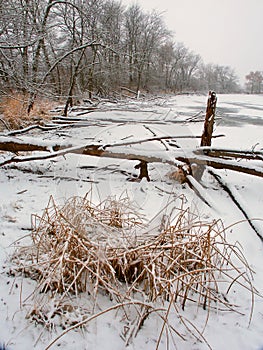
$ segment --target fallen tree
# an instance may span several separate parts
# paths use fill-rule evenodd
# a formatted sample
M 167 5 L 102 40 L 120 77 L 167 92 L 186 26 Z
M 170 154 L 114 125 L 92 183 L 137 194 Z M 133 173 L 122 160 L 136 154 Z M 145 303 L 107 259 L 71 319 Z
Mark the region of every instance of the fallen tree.
M 169 136 L 155 137 L 127 142 L 123 142 L 108 144 L 97 143 L 85 145 L 75 146 L 71 144 L 61 144 L 57 142 L 41 142 L 32 138 L 19 139 L 14 137 L 0 137 L 0 150 L 14 153 L 21 152 L 29 152 L 38 151 L 51 152 L 48 154 L 42 155 L 40 154 L 32 156 L 12 156 L 0 162 L 0 166 L 12 163 L 25 162 L 36 160 L 48 159 L 71 153 L 100 157 L 117 158 L 122 159 L 143 161 L 149 163 L 166 163 L 177 166 L 182 166 L 186 164 L 192 169 L 192 164 L 201 165 L 207 165 L 217 169 L 226 169 L 244 173 L 256 176 L 263 177 L 263 167 L 257 164 L 240 163 L 239 158 L 248 160 L 252 162 L 262 160 L 263 156 L 263 151 L 247 151 L 249 150 L 240 151 L 203 147 L 191 149 L 178 149 L 166 151 L 159 151 L 152 155 L 147 154 L 146 151 L 140 152 L 138 150 L 134 151 L 130 148 L 127 150 L 126 146 L 130 146 L 150 142 L 181 138 L 195 137 L 197 138 L 200 136 L 180 136 Z M 190 170 L 190 174 L 194 175 L 194 171 Z
M 210 123 L 208 126 L 204 124 L 204 131 L 202 136 L 185 135 L 175 135 L 157 136 L 149 127 L 144 127 L 151 132 L 153 136 L 149 138 L 137 139 L 130 141 L 109 143 L 95 142 L 88 144 L 75 145 L 71 143 L 61 143 L 57 141 L 42 141 L 36 138 L 23 136 L 22 134 L 27 132 L 36 126 L 29 127 L 23 130 L 9 132 L 0 137 L 0 151 L 9 152 L 13 153 L 12 155 L 4 156 L 0 164 L 0 166 L 6 166 L 13 163 L 18 163 L 50 159 L 68 154 L 78 154 L 90 156 L 132 160 L 139 161 L 143 168 L 136 166 L 140 171 L 138 178 L 139 180 L 145 177 L 149 182 L 150 178 L 147 167 L 148 163 L 165 163 L 176 167 L 180 173 L 180 183 L 187 183 L 204 202 L 209 206 L 214 207 L 213 203 L 208 197 L 206 191 L 200 183 L 201 178 L 204 171 L 207 166 L 216 169 L 225 169 L 254 176 L 263 177 L 263 169 L 262 165 L 263 155 L 263 150 L 255 151 L 254 148 L 248 150 L 216 148 L 211 146 L 211 142 L 212 138 L 221 137 L 224 135 L 212 135 L 213 130 L 212 126 L 215 112 L 215 106 L 213 103 L 213 109 L 207 109 L 206 123 Z M 170 148 L 168 142 L 188 138 L 201 138 L 201 146 L 197 148 Z M 160 142 L 165 148 L 165 150 L 156 151 L 152 155 L 151 148 L 148 151 L 144 149 L 140 150 L 131 148 L 135 145 L 149 143 L 150 142 Z M 20 155 L 24 152 L 38 152 L 30 155 Z M 228 195 L 227 186 L 223 186 Z M 206 141 L 204 141 L 204 134 L 206 134 Z M 57 127 L 51 124 L 50 128 Z M 19 138 L 14 136 L 19 134 Z

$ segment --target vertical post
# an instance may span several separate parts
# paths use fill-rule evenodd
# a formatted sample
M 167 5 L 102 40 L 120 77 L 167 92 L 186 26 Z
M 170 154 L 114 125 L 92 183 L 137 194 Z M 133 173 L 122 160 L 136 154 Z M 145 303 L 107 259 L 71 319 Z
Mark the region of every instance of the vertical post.
M 141 160 L 139 164 L 138 164 L 133 168 L 141 170 L 140 171 L 140 173 L 138 179 L 140 179 L 140 180 L 144 178 L 145 177 L 149 183 L 150 179 L 148 172 L 148 163 L 145 161 Z
M 209 91 L 209 95 L 207 103 L 206 114 L 203 133 L 201 139 L 201 146 L 211 146 L 211 143 L 213 131 L 214 122 L 216 109 L 216 104 L 217 100 L 216 93 L 214 92 Z M 196 180 L 200 181 L 204 172 L 206 166 L 202 165 L 197 166 L 192 173 Z
M 212 138 L 214 121 L 216 109 L 216 104 L 217 100 L 216 93 L 210 91 L 209 93 L 209 97 L 207 103 L 206 115 L 204 124 L 204 128 L 201 140 L 201 146 L 211 146 L 211 142 Z

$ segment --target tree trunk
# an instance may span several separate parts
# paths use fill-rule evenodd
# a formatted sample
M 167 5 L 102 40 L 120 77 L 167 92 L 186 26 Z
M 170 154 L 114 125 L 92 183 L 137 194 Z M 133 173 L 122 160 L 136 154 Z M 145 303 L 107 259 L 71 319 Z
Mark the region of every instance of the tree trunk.
M 201 141 L 201 146 L 211 146 L 211 142 L 213 130 L 214 121 L 215 115 L 217 98 L 216 97 L 216 93 L 210 91 L 209 93 L 209 97 L 207 102 L 206 117 L 205 119 L 204 128 Z
M 206 115 L 204 124 L 204 128 L 201 140 L 201 147 L 204 146 L 211 146 L 211 142 L 212 138 L 213 130 L 215 115 L 217 98 L 216 97 L 216 93 L 214 92 L 209 91 L 209 97 L 207 102 Z M 199 181 L 200 181 L 203 175 L 205 169 L 205 165 L 199 165 L 195 171 L 195 175 L 194 177 Z

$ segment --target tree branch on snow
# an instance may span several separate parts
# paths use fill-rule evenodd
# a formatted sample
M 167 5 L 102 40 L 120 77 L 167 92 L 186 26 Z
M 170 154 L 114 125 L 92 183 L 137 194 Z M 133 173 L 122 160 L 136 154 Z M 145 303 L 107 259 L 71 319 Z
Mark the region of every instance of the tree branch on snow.
M 249 216 L 247 212 L 240 202 L 240 201 L 237 200 L 237 193 L 234 193 L 233 189 L 230 189 L 230 188 L 223 180 L 220 175 L 217 174 L 217 173 L 210 169 L 209 172 L 216 180 L 219 183 L 220 187 L 224 189 L 227 193 L 231 199 L 241 212 L 242 212 L 248 223 L 251 227 L 253 230 L 261 240 L 263 243 L 263 236 L 258 229 L 253 221 Z
M 22 129 L 16 130 L 11 131 L 4 135 L 7 136 L 13 136 L 25 133 L 35 129 L 38 129 L 44 131 L 53 130 L 57 128 L 59 126 L 53 125 L 55 126 L 43 126 L 36 124 L 35 125 L 31 125 Z
M 157 137 L 157 134 L 152 130 L 151 129 L 151 128 L 145 125 L 142 126 L 147 130 L 151 132 L 154 137 Z M 161 142 L 166 150 L 170 150 L 169 149 L 165 142 L 161 140 L 160 142 Z

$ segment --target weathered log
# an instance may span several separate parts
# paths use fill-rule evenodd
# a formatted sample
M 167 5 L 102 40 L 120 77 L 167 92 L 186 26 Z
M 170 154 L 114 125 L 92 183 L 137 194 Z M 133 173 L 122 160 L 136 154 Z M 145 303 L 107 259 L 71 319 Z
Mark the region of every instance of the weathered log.
M 140 171 L 138 178 L 138 179 L 142 180 L 140 179 L 146 178 L 149 183 L 150 179 L 148 172 L 148 163 L 146 161 L 142 161 L 133 168 L 141 170 Z
M 195 154 L 195 150 L 186 150 L 178 149 L 166 152 L 161 151 L 152 156 L 145 154 L 145 151 L 133 151 L 129 148 L 129 154 L 126 146 L 141 143 L 160 140 L 168 137 L 155 137 L 141 140 L 104 145 L 98 144 L 79 146 L 72 146 L 69 144 L 53 144 L 49 142 L 34 143 L 32 139 L 28 138 L 22 141 L 13 137 L 0 137 L 0 149 L 13 152 L 26 151 L 43 151 L 47 154 L 42 154 L 30 156 L 14 156 L 2 161 L 0 167 L 7 164 L 49 159 L 65 155 L 69 153 L 101 157 L 134 160 L 140 161 L 140 171 L 139 180 L 145 177 L 148 181 L 150 180 L 147 168 L 147 163 L 164 163 L 183 168 L 186 168 L 190 170 L 185 174 L 186 180 L 191 189 L 195 191 L 198 196 L 208 205 L 214 207 L 213 203 L 208 198 L 203 188 L 197 180 L 193 178 L 191 165 L 195 164 L 204 166 L 206 165 L 221 169 L 227 169 L 263 177 L 263 168 L 241 164 L 227 159 L 218 159 L 200 154 Z
M 211 143 L 213 131 L 214 121 L 215 117 L 216 103 L 217 100 L 215 92 L 209 92 L 209 97 L 207 102 L 206 115 L 204 124 L 204 128 L 201 140 L 201 147 L 204 146 L 211 146 Z M 203 175 L 206 166 L 200 165 L 196 171 L 195 176 L 198 181 L 200 181 Z
M 232 160 L 222 159 L 210 159 L 209 156 L 184 157 L 180 156 L 175 158 L 179 161 L 187 163 L 191 165 L 192 164 L 196 164 L 200 166 L 210 166 L 216 169 L 226 169 L 234 171 L 248 174 L 260 177 L 263 177 L 263 168 L 258 166 L 244 165 L 240 164 L 237 162 L 233 162 Z
M 117 151 L 109 151 L 105 149 L 102 145 L 95 145 L 81 146 L 67 147 L 60 145 L 54 145 L 53 147 L 49 146 L 50 148 L 49 150 L 54 149 L 60 149 L 60 150 L 50 153 L 42 155 L 26 156 L 14 156 L 2 161 L 0 164 L 2 166 L 13 163 L 18 163 L 39 160 L 44 160 L 66 155 L 71 153 L 76 154 L 86 155 L 100 157 L 112 158 L 144 161 L 148 163 L 156 162 L 159 163 L 166 163 L 177 166 L 181 162 L 177 162 L 176 159 L 160 157 L 161 156 L 150 156 L 138 153 L 126 153 L 128 152 L 123 150 Z M 13 147 L 18 151 L 48 151 L 48 147 L 39 145 L 39 146 L 27 144 L 18 144 Z M 14 152 L 12 149 L 13 145 L 11 143 L 9 151 Z M 0 143 L 0 150 L 1 148 L 1 141 Z M 106 148 L 111 146 L 109 144 Z M 113 146 L 117 146 L 116 144 Z
M 51 151 L 56 151 L 60 149 L 61 145 L 56 143 L 48 142 L 43 142 L 35 140 L 31 138 L 26 139 L 22 140 L 19 139 L 14 137 L 0 137 L 0 150 L 3 151 L 11 152 L 15 153 L 20 152 L 44 151 L 46 152 Z M 72 147 L 72 145 L 67 144 L 69 145 L 66 145 L 67 148 Z
M 205 119 L 204 128 L 201 141 L 201 146 L 210 146 L 213 132 L 213 128 L 215 115 L 217 98 L 216 97 L 216 93 L 210 91 L 209 93 L 209 97 L 207 103 L 206 115 Z
M 245 165 L 231 160 L 211 157 L 200 154 L 194 154 L 195 150 L 186 150 L 178 149 L 166 152 L 159 152 L 152 156 L 139 151 L 133 152 L 129 148 L 129 154 L 125 146 L 140 144 L 153 141 L 159 141 L 163 139 L 176 138 L 176 136 L 164 137 L 156 137 L 145 139 L 119 143 L 102 145 L 100 144 L 96 144 L 80 146 L 73 146 L 70 144 L 61 144 L 46 142 L 39 143 L 35 142 L 23 141 L 13 138 L 0 137 L 0 150 L 13 152 L 32 151 L 50 151 L 54 153 L 42 156 L 20 157 L 13 157 L 0 163 L 0 166 L 10 163 L 36 160 L 41 159 L 47 159 L 62 155 L 69 153 L 81 154 L 94 156 L 144 161 L 149 163 L 152 162 L 157 162 L 171 164 L 176 166 L 180 165 L 187 164 L 191 167 L 192 164 L 203 166 L 207 165 L 217 169 L 227 169 L 244 173 L 261 177 L 263 177 L 263 168 L 258 166 Z M 116 152 L 114 148 L 120 148 Z
M 203 154 L 211 157 L 220 158 L 228 158 L 226 159 L 233 158 L 237 159 L 258 160 L 263 160 L 263 151 L 243 150 L 225 149 L 210 147 L 200 147 L 202 148 L 198 148 L 193 152 L 198 155 Z
M 56 150 L 68 148 L 74 146 L 71 144 L 67 144 L 63 143 L 63 145 L 58 143 L 53 144 L 50 142 L 44 143 L 46 142 L 40 142 L 37 140 L 34 141 L 32 138 L 28 139 L 21 140 L 13 137 L 8 137 L 15 134 L 13 132 L 6 134 L 9 136 L 0 136 L 0 150 L 4 151 L 17 152 L 22 151 L 20 152 L 29 151 L 48 151 L 51 149 L 56 151 Z M 100 147 L 105 150 L 106 148 L 113 147 L 128 146 L 132 145 L 145 143 L 149 142 L 166 140 L 173 139 L 199 138 L 201 136 L 185 135 L 179 135 L 177 136 L 167 136 L 155 137 L 144 139 L 125 142 L 102 145 L 101 144 L 93 145 L 87 145 L 87 147 L 92 147 L 96 146 Z M 220 137 L 224 135 L 217 135 L 214 137 Z M 85 145 L 80 147 L 85 149 Z M 33 129 L 37 126 L 32 126 Z M 24 131 L 30 130 L 30 129 L 30 128 Z

